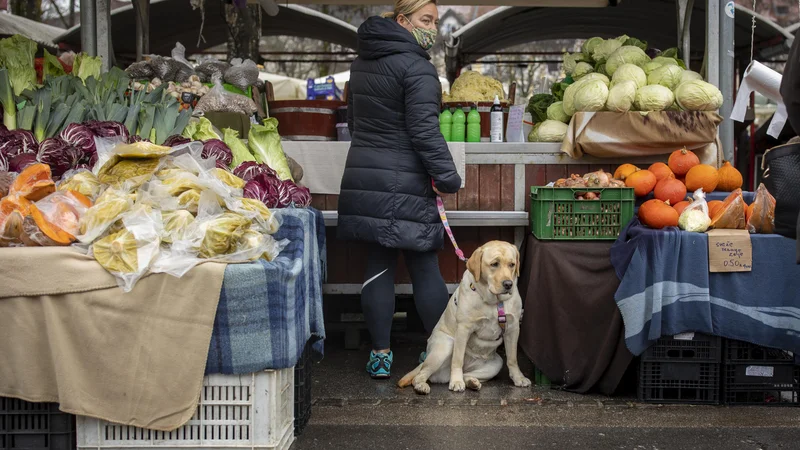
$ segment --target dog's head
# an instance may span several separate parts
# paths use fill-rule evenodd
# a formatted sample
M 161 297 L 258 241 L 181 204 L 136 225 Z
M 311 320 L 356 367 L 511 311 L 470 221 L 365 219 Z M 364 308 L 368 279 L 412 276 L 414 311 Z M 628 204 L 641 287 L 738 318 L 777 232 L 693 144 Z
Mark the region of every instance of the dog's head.
M 513 245 L 507 242 L 497 241 L 492 241 L 475 250 L 467 262 L 467 267 L 477 282 L 483 282 L 488 286 L 491 293 L 495 295 L 509 294 L 516 284 L 516 280 L 519 276 L 520 256 L 518 249 Z

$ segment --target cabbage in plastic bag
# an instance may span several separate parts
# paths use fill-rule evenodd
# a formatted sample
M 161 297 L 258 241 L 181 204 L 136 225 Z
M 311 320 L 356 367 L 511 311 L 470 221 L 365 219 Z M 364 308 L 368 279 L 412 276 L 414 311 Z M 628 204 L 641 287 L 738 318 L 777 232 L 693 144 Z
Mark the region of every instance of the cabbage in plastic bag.
M 219 216 L 210 218 L 202 222 L 198 225 L 198 229 L 204 235 L 198 251 L 199 256 L 206 258 L 211 258 L 231 252 L 231 247 L 243 235 L 245 230 L 249 228 L 251 221 L 243 215 L 232 212 L 226 212 Z
M 102 234 L 115 222 L 119 219 L 122 214 L 132 209 L 135 197 L 126 190 L 113 188 L 108 188 L 97 199 L 94 205 L 86 211 L 80 220 L 80 231 L 81 235 L 77 236 L 79 241 L 85 243 L 89 243 L 93 241 Z
M 245 186 L 246 182 L 232 173 L 216 167 L 210 170 L 209 174 L 231 187 L 237 189 L 241 189 Z
M 62 191 L 71 190 L 82 194 L 90 199 L 94 200 L 99 195 L 103 188 L 102 184 L 99 180 L 91 171 L 84 169 L 69 171 L 63 175 L 62 179 L 57 184 L 57 190 Z
M 121 159 L 113 158 L 98 172 L 98 178 L 102 183 L 117 186 L 125 183 L 135 187 L 139 186 L 151 178 L 160 166 L 161 160 L 152 158 L 144 159 Z
M 162 216 L 164 232 L 162 239 L 163 242 L 168 243 L 183 240 L 188 236 L 191 224 L 194 222 L 195 218 L 189 211 L 183 210 L 177 210 L 173 211 L 162 211 Z
M 243 61 L 237 58 L 231 61 L 232 66 L 225 72 L 224 77 L 225 82 L 235 86 L 245 92 L 250 86 L 255 85 L 258 80 L 259 71 L 257 66 L 253 61 L 248 59 Z
M 684 209 L 679 218 L 678 224 L 680 229 L 691 232 L 696 232 L 703 233 L 708 229 L 711 223 L 708 211 L 708 205 L 705 199 L 705 195 L 702 189 L 698 189 L 693 195 L 693 202 Z

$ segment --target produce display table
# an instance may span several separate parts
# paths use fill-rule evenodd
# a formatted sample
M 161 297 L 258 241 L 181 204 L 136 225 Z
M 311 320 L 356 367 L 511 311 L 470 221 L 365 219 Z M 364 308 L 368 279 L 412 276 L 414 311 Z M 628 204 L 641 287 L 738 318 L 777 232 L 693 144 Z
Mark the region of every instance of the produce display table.
M 622 318 L 613 300 L 618 284 L 609 255 L 613 241 L 542 241 L 529 234 L 523 249 L 523 259 L 519 288 L 523 299 L 524 311 L 522 319 L 520 344 L 523 351 L 552 382 L 568 390 L 583 393 L 596 390 L 608 395 L 615 391 L 633 357 L 625 346 Z
M 696 332 L 749 342 L 761 346 L 800 353 L 800 266 L 795 264 L 795 246 L 792 240 L 776 235 L 751 235 L 752 251 L 752 272 L 709 273 L 708 252 L 708 235 L 701 233 L 688 233 L 677 229 L 653 230 L 642 226 L 635 218 L 621 233 L 611 250 L 611 260 L 621 282 L 614 297 L 624 320 L 626 345 L 636 356 L 663 335 L 673 335 L 685 332 Z

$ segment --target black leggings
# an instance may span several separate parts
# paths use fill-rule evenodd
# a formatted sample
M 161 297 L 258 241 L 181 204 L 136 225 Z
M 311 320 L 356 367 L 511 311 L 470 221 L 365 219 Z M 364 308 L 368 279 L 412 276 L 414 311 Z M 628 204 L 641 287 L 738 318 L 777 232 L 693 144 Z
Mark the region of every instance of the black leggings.
M 362 289 L 361 299 L 362 307 L 372 339 L 372 347 L 376 350 L 388 349 L 390 345 L 390 336 L 395 306 L 395 297 L 394 284 L 398 253 L 397 249 L 383 247 L 376 244 L 371 244 L 369 251 L 364 285 Z M 428 333 L 432 331 L 446 307 L 450 296 L 439 268 L 437 252 L 419 252 L 403 250 L 406 265 L 411 277 L 416 308 Z

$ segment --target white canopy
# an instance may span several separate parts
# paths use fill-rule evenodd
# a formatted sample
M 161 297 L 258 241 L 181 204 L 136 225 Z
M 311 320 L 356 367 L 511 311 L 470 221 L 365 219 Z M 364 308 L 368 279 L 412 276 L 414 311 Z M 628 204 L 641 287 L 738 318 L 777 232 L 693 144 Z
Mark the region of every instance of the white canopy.
M 345 71 L 332 75 L 336 84 L 338 88 L 343 88 L 345 83 L 350 80 L 350 71 Z M 439 77 L 440 83 L 441 81 L 443 91 L 449 91 L 450 87 L 450 83 L 447 79 L 443 77 Z M 327 77 L 321 77 L 316 79 L 315 78 L 315 83 L 324 83 Z
M 259 78 L 263 81 L 268 81 L 272 84 L 275 98 L 275 100 L 305 100 L 307 96 L 307 82 L 303 80 L 265 72 L 259 72 Z

